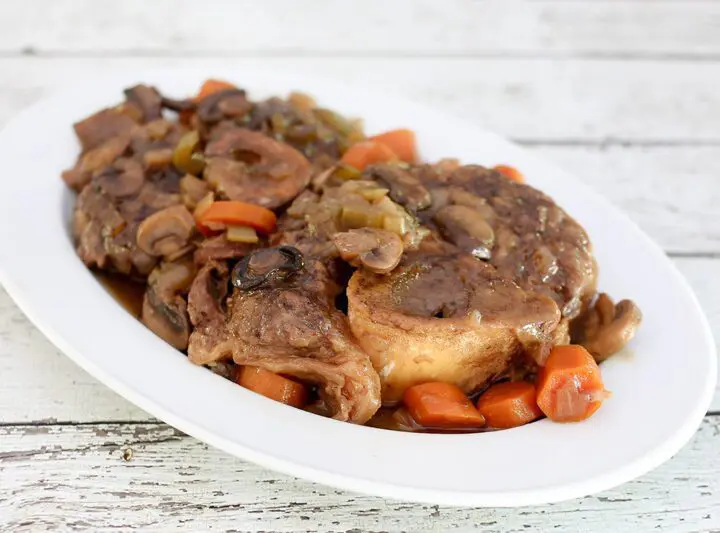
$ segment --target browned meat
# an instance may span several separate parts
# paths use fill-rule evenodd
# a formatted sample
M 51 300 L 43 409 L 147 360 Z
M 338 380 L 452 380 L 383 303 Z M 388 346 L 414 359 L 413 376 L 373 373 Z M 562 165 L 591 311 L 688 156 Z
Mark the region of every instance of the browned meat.
M 103 110 L 75 124 L 74 127 L 76 134 L 80 141 L 84 152 L 97 148 L 111 139 L 120 136 L 128 136 L 137 123 L 122 107 Z
M 237 89 L 229 89 L 217 92 L 206 97 L 200 102 L 197 108 L 197 113 L 199 120 L 207 124 L 213 124 L 225 120 L 239 118 L 245 116 L 252 108 L 252 104 L 247 100 L 245 91 Z
M 495 266 L 499 274 L 515 281 L 524 288 L 535 290 L 554 299 L 560 308 L 564 317 L 572 319 L 586 309 L 595 294 L 597 273 L 590 241 L 584 229 L 543 193 L 529 186 L 517 183 L 492 170 L 474 165 L 466 165 L 447 172 L 440 172 L 428 166 L 421 166 L 409 171 L 416 175 L 431 192 L 433 199 L 431 207 L 418 213 L 421 219 L 439 232 L 447 240 Z
M 142 125 L 136 124 L 133 120 L 119 131 L 115 130 L 113 124 L 116 120 L 116 114 L 127 118 L 127 114 L 118 112 L 116 109 L 104 111 L 87 119 L 78 125 L 88 123 L 78 131 L 78 135 L 94 136 L 93 132 L 87 133 L 88 128 L 96 128 L 103 136 L 107 127 L 110 137 L 82 153 L 74 167 L 63 172 L 62 176 L 66 183 L 78 192 L 90 182 L 94 175 L 101 173 L 117 173 L 125 168 L 108 169 L 120 157 L 131 157 L 148 172 L 158 172 L 170 166 L 172 152 L 182 133 L 182 128 L 161 118 Z M 80 137 L 83 144 L 95 141 L 88 141 Z M 129 164 L 125 162 L 118 167 Z
M 154 269 L 148 279 L 148 283 L 143 302 L 142 313 L 142 320 L 145 325 L 164 340 L 179 350 L 186 350 L 190 333 L 190 324 L 187 312 L 187 303 L 185 298 L 196 273 L 196 268 L 191 260 L 184 259 L 173 262 L 164 262 Z
M 207 162 L 204 177 L 219 195 L 234 200 L 238 200 L 273 208 L 279 207 L 291 201 L 308 185 L 310 178 L 310 165 L 305 157 L 290 146 L 274 140 L 264 135 L 244 129 L 235 128 L 224 131 L 219 137 L 208 144 L 205 151 Z
M 92 149 L 81 155 L 75 167 L 62 173 L 62 177 L 66 184 L 78 192 L 89 183 L 94 173 L 102 170 L 111 164 L 126 151 L 130 141 L 129 136 L 120 136 L 109 139 L 98 147 Z
M 634 336 L 642 320 L 642 315 L 639 308 L 630 300 L 623 300 L 615 304 L 607 294 L 601 292 L 592 306 L 572 324 L 572 332 L 573 342 L 581 344 L 594 356 L 597 362 L 601 362 L 622 349 Z
M 144 85 L 137 85 L 124 91 L 128 102 L 136 106 L 140 112 L 142 122 L 148 122 L 161 118 L 162 97 L 155 88 Z
M 428 252 L 425 245 L 421 252 L 407 254 L 398 268 L 389 275 L 381 276 L 359 269 L 351 278 L 347 291 L 349 324 L 360 345 L 370 356 L 381 379 L 383 403 L 398 402 L 407 386 L 427 381 L 440 381 L 458 384 L 467 393 L 476 392 L 493 381 L 508 375 L 517 363 L 527 365 L 531 358 L 542 360 L 556 342 L 567 341 L 566 329 L 557 333 L 561 316 L 556 304 L 548 297 L 523 290 L 510 280 L 499 275 L 493 267 L 465 253 L 453 252 L 444 245 Z
M 288 279 L 249 291 L 235 289 L 225 305 L 228 272 L 225 264 L 210 262 L 203 267 L 193 283 L 189 297 L 190 317 L 195 328 L 190 338 L 188 353 L 190 361 L 203 365 L 232 358 L 236 364 L 258 366 L 277 373 L 285 374 L 316 385 L 325 408 L 333 418 L 359 423 L 365 423 L 380 406 L 380 386 L 378 377 L 367 355 L 359 349 L 348 328 L 345 316 L 334 308 L 334 299 L 338 288 L 329 278 L 326 269 L 318 262 L 311 260 L 304 270 Z
M 130 171 L 118 172 L 105 172 L 97 176 L 78 196 L 73 219 L 73 233 L 77 243 L 78 254 L 87 266 L 135 276 L 147 276 L 158 261 L 160 255 L 166 251 L 171 254 L 167 249 L 159 250 L 151 255 L 138 246 L 137 237 L 138 228 L 145 219 L 157 212 L 173 206 L 182 206 L 179 191 L 179 175 L 173 172 L 147 176 L 143 175 L 138 188 L 137 175 L 130 166 Z M 177 246 L 171 251 L 178 251 Z
M 90 267 L 141 286 L 134 311 L 152 331 L 179 350 L 187 350 L 190 361 L 232 379 L 238 366 L 258 367 L 305 382 L 313 403 L 307 410 L 356 423 L 367 423 L 383 402 L 390 405 L 400 401 L 407 386 L 428 381 L 452 382 L 471 395 L 502 379 L 532 379 L 555 344 L 582 343 L 599 362 L 621 349 L 633 336 L 642 318 L 637 306 L 626 299 L 615 305 L 606 294 L 596 295 L 596 267 L 586 232 L 545 194 L 486 168 L 447 159 L 432 165 L 412 165 L 397 161 L 356 170 L 339 162 L 349 146 L 365 138 L 359 123 L 317 106 L 313 99 L 299 93 L 252 103 L 243 90 L 231 88 L 197 99 L 170 100 L 149 85 L 138 85 L 125 90 L 126 102 L 92 115 L 74 126 L 83 148 L 75 166 L 62 174 L 66 183 L 79 193 L 72 219 L 78 255 Z M 209 237 L 197 229 L 194 216 L 215 200 L 240 200 L 273 209 L 279 218 L 275 231 L 251 245 L 227 240 L 244 238 L 245 227 L 212 226 L 223 234 Z M 395 428 L 420 429 L 404 408 L 395 410 Z M 177 121 L 163 118 L 163 108 L 178 112 Z
M 95 182 L 102 191 L 113 198 L 121 198 L 131 196 L 137 193 L 142 187 L 145 181 L 145 175 L 141 164 L 134 159 L 124 158 L 119 158 L 96 174 L 95 178 Z
M 241 258 L 247 255 L 258 248 L 258 244 L 251 244 L 228 241 L 224 234 L 204 239 L 198 246 L 194 253 L 194 259 L 197 265 L 203 265 L 211 260 L 222 261 Z

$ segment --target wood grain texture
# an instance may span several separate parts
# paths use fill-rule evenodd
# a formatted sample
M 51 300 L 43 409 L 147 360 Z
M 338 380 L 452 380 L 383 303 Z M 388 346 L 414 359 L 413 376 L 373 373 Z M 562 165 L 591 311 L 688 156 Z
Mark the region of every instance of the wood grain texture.
M 536 143 L 600 144 L 604 145 L 633 143 L 646 145 L 700 143 L 720 145 L 720 94 L 720 68 L 711 61 L 676 61 L 566 60 L 550 59 L 516 60 L 492 58 L 359 58 L 285 57 L 255 58 L 216 57 L 200 58 L 0 58 L 0 121 L 4 121 L 27 105 L 61 85 L 84 79 L 93 79 L 119 72 L 137 72 L 175 66 L 199 66 L 211 76 L 216 68 L 236 68 L 238 83 L 242 84 L 243 72 L 268 68 L 357 84 L 428 104 L 440 110 L 474 121 L 511 138 Z
M 558 504 L 517 509 L 465 509 L 404 503 L 344 492 L 277 474 L 219 452 L 162 424 L 0 427 L 0 530 L 18 532 L 55 530 L 108 531 L 138 529 L 142 531 L 231 531 L 254 532 L 319 531 L 323 532 L 476 531 L 494 532 L 553 531 L 580 533 L 592 531 L 638 531 L 707 532 L 720 528 L 720 454 L 720 417 L 708 417 L 690 443 L 666 464 L 637 480 L 597 495 Z
M 0 423 L 21 422 L 34 422 L 47 423 L 52 422 L 112 420 L 132 421 L 150 419 L 147 414 L 92 378 L 52 345 L 17 307 L 4 290 L 0 288 L 0 376 L 4 377 L 0 382 Z
M 569 2 L 565 0 L 520 1 L 418 0 L 366 0 L 358 4 L 320 0 L 311 3 L 283 0 L 225 2 L 221 0 L 198 2 L 191 0 L 126 0 L 118 3 L 112 0 L 52 0 L 1 3 L 0 20 L 12 21 L 0 35 L 0 51 L 15 53 L 27 48 L 39 53 L 124 54 L 218 54 L 257 53 L 292 55 L 409 55 L 476 56 L 480 55 L 586 57 L 714 58 L 720 55 L 720 5 L 714 2 L 690 0 L 642 2 L 629 0 L 605 2 Z M 234 23 L 222 23 L 230 15 Z
M 693 286 L 720 342 L 720 180 L 720 91 L 720 2 L 712 0 L 485 1 L 368 0 L 356 6 L 325 0 L 206 1 L 178 0 L 27 0 L 0 4 L 0 123 L 62 84 L 85 77 L 100 77 L 119 71 L 202 64 L 208 71 L 229 65 L 241 73 L 266 66 L 336 79 L 402 95 L 478 123 L 521 142 L 570 171 L 620 206 L 670 253 Z M 720 416 L 708 416 L 692 441 L 672 460 L 646 476 L 607 493 L 561 504 L 515 510 L 463 509 L 406 504 L 350 494 L 273 473 L 221 453 L 156 421 L 91 378 L 55 349 L 0 289 L 0 512 L 0 531 L 253 531 L 321 531 L 325 532 L 416 531 L 704 532 L 720 530 Z M 720 389 L 711 408 L 720 413 Z
M 720 188 L 716 186 L 720 170 L 717 154 L 720 145 L 694 145 L 700 138 L 720 138 L 720 93 L 713 88 L 720 86 L 720 69 L 704 65 L 666 64 L 614 62 L 528 62 L 519 69 L 510 66 L 518 62 L 473 60 L 444 61 L 438 60 L 356 60 L 349 62 L 335 59 L 299 60 L 277 59 L 269 62 L 278 68 L 298 69 L 304 66 L 322 75 L 405 95 L 444 111 L 477 122 L 517 140 L 564 166 L 615 202 L 668 251 L 686 253 L 720 253 Z M 172 64 L 205 64 L 209 73 L 226 62 L 237 67 L 239 80 L 244 70 L 266 66 L 262 61 L 238 59 L 225 60 L 95 59 L 0 59 L 0 123 L 70 79 L 107 74 L 132 68 L 158 68 Z M 352 66 L 364 61 L 370 74 L 357 73 Z M 418 76 L 418 71 L 443 71 L 439 77 Z
M 554 162 L 605 196 L 626 213 L 646 232 L 669 253 L 716 253 L 720 251 L 720 161 L 718 157 L 720 147 L 645 147 L 641 146 L 575 147 L 528 147 L 537 153 Z
M 0 289 L 0 375 L 12 378 L 0 380 L 0 424 L 71 422 L 88 423 L 102 421 L 146 421 L 151 419 L 148 415 L 96 381 L 63 355 L 35 328 L 10 299 L 6 292 Z M 700 258 L 678 258 L 674 261 L 693 286 L 710 321 L 716 340 L 720 346 L 720 279 L 717 274 L 720 269 L 720 260 Z M 720 411 L 720 386 L 711 407 L 711 411 Z

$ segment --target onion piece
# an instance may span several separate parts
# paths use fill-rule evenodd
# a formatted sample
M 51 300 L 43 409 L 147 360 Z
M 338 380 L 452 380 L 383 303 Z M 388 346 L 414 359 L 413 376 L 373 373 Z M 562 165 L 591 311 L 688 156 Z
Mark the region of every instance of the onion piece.
M 236 225 L 230 225 L 227 227 L 226 236 L 227 240 L 231 242 L 248 243 L 257 243 L 259 240 L 256 230 L 248 226 Z
M 206 194 L 198 203 L 196 207 L 193 212 L 193 216 L 196 221 L 200 218 L 205 211 L 213 204 L 214 200 L 214 193 L 211 191 Z

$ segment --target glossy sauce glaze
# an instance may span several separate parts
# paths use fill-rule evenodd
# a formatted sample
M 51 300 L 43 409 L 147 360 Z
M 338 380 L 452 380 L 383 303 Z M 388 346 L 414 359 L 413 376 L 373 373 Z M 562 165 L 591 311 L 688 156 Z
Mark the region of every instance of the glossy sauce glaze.
M 406 409 L 400 405 L 383 407 L 365 424 L 371 427 L 388 430 L 423 433 L 472 433 L 494 431 L 488 428 L 464 428 L 452 429 L 423 427 L 414 421 Z M 101 272 L 94 272 L 95 277 L 101 284 L 118 302 L 126 310 L 135 318 L 140 319 L 146 285 L 119 275 Z M 218 366 L 212 370 L 226 379 L 234 380 L 237 366 L 231 363 L 226 363 Z M 327 416 L 326 412 L 321 409 L 317 409 L 315 405 L 309 405 L 306 410 Z
M 140 319 L 146 285 L 144 283 L 132 280 L 126 277 L 116 274 L 94 271 L 93 274 L 100 283 L 118 302 L 121 306 L 137 319 Z

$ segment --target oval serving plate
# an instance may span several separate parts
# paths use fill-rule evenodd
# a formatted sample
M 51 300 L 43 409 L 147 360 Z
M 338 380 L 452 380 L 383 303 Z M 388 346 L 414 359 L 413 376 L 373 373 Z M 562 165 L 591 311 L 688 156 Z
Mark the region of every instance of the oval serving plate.
M 93 376 L 153 415 L 202 440 L 239 457 L 288 473 L 337 487 L 393 498 L 452 505 L 517 506 L 562 500 L 606 489 L 636 477 L 665 461 L 688 441 L 701 421 L 711 399 L 716 377 L 715 346 L 707 323 L 691 290 L 665 254 L 623 214 L 571 176 L 490 132 L 413 103 L 322 80 L 269 71 L 240 72 L 188 70 L 138 72 L 95 83 L 85 83 L 40 102 L 11 121 L 0 135 L 0 157 L 5 175 L 0 216 L 2 239 L 0 250 L 2 283 L 21 308 L 52 342 Z M 78 150 L 71 123 L 122 99 L 122 88 L 141 82 L 155 84 L 164 94 L 180 97 L 194 93 L 202 80 L 211 76 L 232 80 L 258 98 L 300 90 L 313 95 L 323 105 L 365 120 L 367 132 L 406 126 L 416 131 L 424 160 L 455 156 L 465 163 L 511 164 L 521 169 L 532 185 L 549 194 L 589 231 L 600 268 L 600 288 L 617 298 L 633 298 L 645 314 L 643 324 L 625 356 L 612 358 L 602 366 L 606 385 L 614 394 L 597 414 L 583 424 L 556 424 L 545 420 L 511 430 L 488 433 L 450 435 L 401 433 L 342 423 L 290 408 L 255 394 L 194 365 L 125 312 L 76 257 L 68 230 L 74 200 L 60 178 L 60 172 L 73 164 Z

